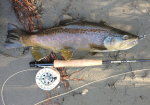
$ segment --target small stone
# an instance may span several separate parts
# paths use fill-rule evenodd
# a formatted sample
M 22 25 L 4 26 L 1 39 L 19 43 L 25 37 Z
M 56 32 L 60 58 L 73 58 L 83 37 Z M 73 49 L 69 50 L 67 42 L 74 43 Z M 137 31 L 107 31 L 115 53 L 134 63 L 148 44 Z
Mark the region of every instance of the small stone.
M 84 89 L 82 92 L 82 95 L 85 95 L 88 91 L 88 89 Z
M 58 90 L 60 87 L 61 86 L 57 86 Z

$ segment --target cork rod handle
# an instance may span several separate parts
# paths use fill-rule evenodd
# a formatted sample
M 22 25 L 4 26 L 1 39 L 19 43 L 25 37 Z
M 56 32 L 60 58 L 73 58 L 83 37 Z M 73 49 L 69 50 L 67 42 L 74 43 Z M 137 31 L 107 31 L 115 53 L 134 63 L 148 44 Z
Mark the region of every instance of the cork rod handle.
M 62 60 L 54 60 L 54 67 L 78 67 L 91 66 L 102 65 L 102 60 L 93 60 L 89 59 L 91 60 L 81 59 L 83 60 L 72 60 L 68 61 Z

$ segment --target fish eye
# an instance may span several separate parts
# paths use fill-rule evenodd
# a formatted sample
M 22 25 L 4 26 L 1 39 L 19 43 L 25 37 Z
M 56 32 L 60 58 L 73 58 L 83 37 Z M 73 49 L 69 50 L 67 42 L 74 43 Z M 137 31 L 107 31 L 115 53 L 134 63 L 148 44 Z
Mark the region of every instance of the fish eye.
M 125 40 L 127 40 L 129 38 L 128 35 L 124 35 L 123 38 Z

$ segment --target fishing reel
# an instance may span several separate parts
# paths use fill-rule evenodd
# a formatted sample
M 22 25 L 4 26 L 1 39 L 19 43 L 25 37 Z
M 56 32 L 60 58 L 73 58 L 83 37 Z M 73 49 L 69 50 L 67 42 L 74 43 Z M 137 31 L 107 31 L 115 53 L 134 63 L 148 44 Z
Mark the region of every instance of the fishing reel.
M 35 78 L 36 82 L 36 83 L 41 89 L 50 91 L 51 90 L 57 86 L 59 84 L 60 80 L 60 75 L 58 71 L 56 71 L 58 70 L 49 65 L 44 65 L 36 66 L 38 65 L 37 62 L 31 62 L 30 65 L 30 67 L 43 67 L 43 69 L 39 70 L 37 73 Z

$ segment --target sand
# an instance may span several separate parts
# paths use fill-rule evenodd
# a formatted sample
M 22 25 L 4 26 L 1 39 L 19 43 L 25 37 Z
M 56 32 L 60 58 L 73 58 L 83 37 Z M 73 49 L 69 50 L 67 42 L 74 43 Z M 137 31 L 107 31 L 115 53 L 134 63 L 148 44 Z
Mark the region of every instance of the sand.
M 70 14 L 74 18 L 83 18 L 88 21 L 93 22 L 99 22 L 102 20 L 106 21 L 106 24 L 114 27 L 131 33 L 140 36 L 147 35 L 145 39 L 141 40 L 138 45 L 137 45 L 131 49 L 125 51 L 106 53 L 99 53 L 95 56 L 91 56 L 86 52 L 80 53 L 76 52 L 73 57 L 75 59 L 80 58 L 91 59 L 114 60 L 117 54 L 117 60 L 121 60 L 125 59 L 129 60 L 134 59 L 150 59 L 150 46 L 150 35 L 148 35 L 150 32 L 150 1 L 148 0 L 74 0 L 71 6 L 65 14 Z M 149 99 L 150 99 L 150 71 L 144 71 L 120 76 L 102 81 L 95 83 L 77 90 L 74 92 L 58 98 L 53 99 L 53 102 L 57 102 L 61 105 L 149 105 L 150 103 Z M 29 62 L 34 61 L 34 59 L 30 51 L 27 50 L 25 54 L 22 55 L 23 48 L 8 50 L 3 47 L 6 38 L 7 32 L 8 23 L 12 23 L 21 28 L 22 27 L 18 21 L 13 10 L 10 16 L 11 5 L 10 0 L 1 0 L 0 3 L 0 51 L 16 57 L 7 57 L 0 53 L 0 88 L 6 79 L 12 74 L 22 70 L 29 69 Z M 4 88 L 4 98 L 6 105 L 32 105 L 46 98 L 46 92 L 38 87 L 35 82 L 35 76 L 37 72 L 36 70 L 34 71 L 29 71 L 18 74 L 10 79 L 6 84 Z M 76 78 L 81 78 L 86 75 L 87 77 L 82 81 L 69 81 L 71 89 L 74 89 L 89 82 L 110 76 L 130 71 L 138 70 L 143 69 L 149 69 L 150 63 L 126 63 L 121 65 L 117 64 L 106 65 L 91 67 L 86 67 L 84 70 L 77 74 L 72 76 Z M 43 24 L 41 21 L 41 25 L 44 29 L 52 27 L 57 18 L 60 16 L 70 3 L 70 0 L 38 0 L 37 5 L 42 4 L 43 12 L 42 18 L 44 22 Z M 60 94 L 65 92 L 62 84 L 60 82 L 58 90 L 53 96 L 57 94 Z M 82 68 L 70 68 L 67 70 L 68 74 L 78 70 Z M 81 95 L 83 89 L 88 89 L 88 93 L 84 95 Z M 0 98 L 0 105 L 2 105 L 2 101 Z

